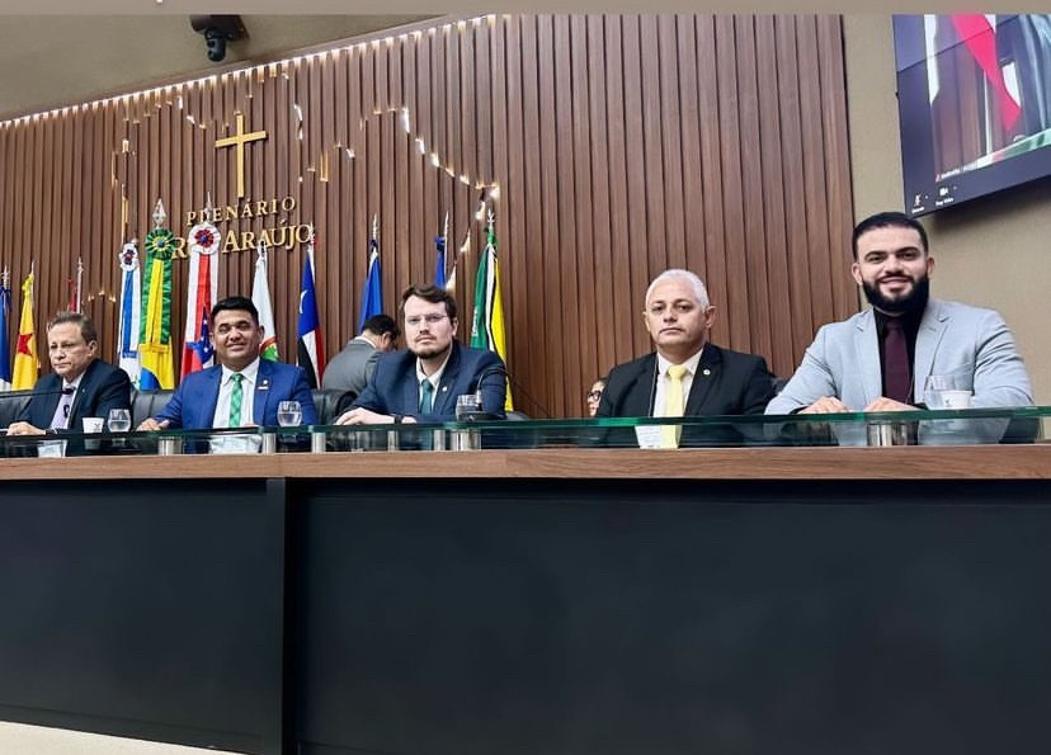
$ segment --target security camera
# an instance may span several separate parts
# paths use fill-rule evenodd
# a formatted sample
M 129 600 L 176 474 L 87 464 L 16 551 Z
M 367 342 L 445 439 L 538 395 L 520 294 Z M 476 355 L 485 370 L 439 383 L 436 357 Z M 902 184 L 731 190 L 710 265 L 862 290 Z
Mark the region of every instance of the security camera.
M 201 34 L 205 37 L 208 60 L 215 62 L 220 62 L 225 58 L 227 42 L 234 41 L 247 37 L 247 33 L 239 15 L 195 15 L 190 17 L 191 26 L 194 31 Z

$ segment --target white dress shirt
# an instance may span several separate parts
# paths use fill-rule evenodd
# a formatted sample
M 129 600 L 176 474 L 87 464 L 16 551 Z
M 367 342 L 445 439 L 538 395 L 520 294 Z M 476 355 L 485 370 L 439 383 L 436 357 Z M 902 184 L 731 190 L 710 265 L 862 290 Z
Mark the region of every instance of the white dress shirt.
M 656 380 L 654 404 L 652 416 L 657 417 L 664 416 L 668 383 L 669 383 L 668 368 L 673 364 L 658 353 L 657 358 L 657 368 L 658 372 Z M 698 368 L 703 348 L 683 363 L 687 370 L 682 379 L 684 408 L 688 401 L 693 380 Z
M 258 357 L 239 373 L 243 376 L 242 384 L 241 426 L 245 426 L 255 424 L 253 413 L 254 396 L 260 361 Z M 234 384 L 232 376 L 236 373 L 223 365 L 220 386 L 215 412 L 213 416 L 213 428 L 228 428 L 231 400 Z

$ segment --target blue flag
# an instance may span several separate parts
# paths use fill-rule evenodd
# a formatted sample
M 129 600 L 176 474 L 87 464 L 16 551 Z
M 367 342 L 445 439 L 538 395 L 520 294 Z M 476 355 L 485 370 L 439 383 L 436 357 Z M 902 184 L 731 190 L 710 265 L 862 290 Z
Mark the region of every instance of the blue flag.
M 382 314 L 383 310 L 381 275 L 381 268 L 379 252 L 379 244 L 377 238 L 371 238 L 370 243 L 370 250 L 368 270 L 362 294 L 362 301 L 359 321 L 358 332 L 362 332 L 366 320 L 375 315 Z
M 0 283 L 0 390 L 6 391 L 11 389 L 11 381 L 12 377 L 9 335 L 9 323 L 11 311 L 11 290 Z
M 443 290 L 446 286 L 446 238 L 441 235 L 435 237 L 435 243 L 437 252 L 436 263 L 435 286 Z
M 311 389 L 320 387 L 325 364 L 323 339 L 321 333 L 315 291 L 313 255 L 314 249 L 312 243 L 308 248 L 305 256 L 299 307 L 297 350 L 297 362 L 306 372 Z

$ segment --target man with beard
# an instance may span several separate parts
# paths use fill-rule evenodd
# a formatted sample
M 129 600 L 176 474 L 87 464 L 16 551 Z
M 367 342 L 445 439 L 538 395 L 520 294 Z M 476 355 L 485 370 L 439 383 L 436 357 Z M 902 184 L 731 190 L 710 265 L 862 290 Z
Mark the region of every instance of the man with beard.
M 842 322 L 822 326 L 786 388 L 767 405 L 766 414 L 912 410 L 922 405 L 925 380 L 929 375 L 951 375 L 972 386 L 974 407 L 1007 407 L 1033 404 L 1029 378 L 1008 326 L 996 311 L 929 298 L 929 279 L 934 266 L 924 228 L 916 221 L 899 212 L 882 212 L 863 220 L 854 230 L 852 275 L 873 307 Z
M 455 299 L 443 289 L 429 285 L 409 287 L 402 295 L 403 328 L 407 349 L 383 355 L 378 359 L 371 381 L 348 409 L 340 415 L 336 424 L 351 425 L 444 421 L 455 419 L 456 400 L 459 395 L 479 393 L 482 400 L 482 411 L 495 417 L 504 418 L 506 374 L 502 360 L 493 352 L 465 347 L 456 342 L 457 310 Z

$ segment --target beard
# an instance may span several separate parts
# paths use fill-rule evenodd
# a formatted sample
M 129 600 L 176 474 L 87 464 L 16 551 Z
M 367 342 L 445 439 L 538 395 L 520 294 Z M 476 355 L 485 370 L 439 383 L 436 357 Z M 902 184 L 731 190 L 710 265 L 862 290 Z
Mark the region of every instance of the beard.
M 414 344 L 410 350 L 419 358 L 424 359 L 431 359 L 446 353 L 452 345 L 451 341 L 442 347 L 435 344 L 431 344 L 418 347 Z
M 887 314 L 894 315 L 901 315 L 921 311 L 926 307 L 929 297 L 930 278 L 926 275 L 915 282 L 911 291 L 907 295 L 896 298 L 889 298 L 880 293 L 878 286 L 863 282 L 862 287 L 866 298 L 873 307 Z

